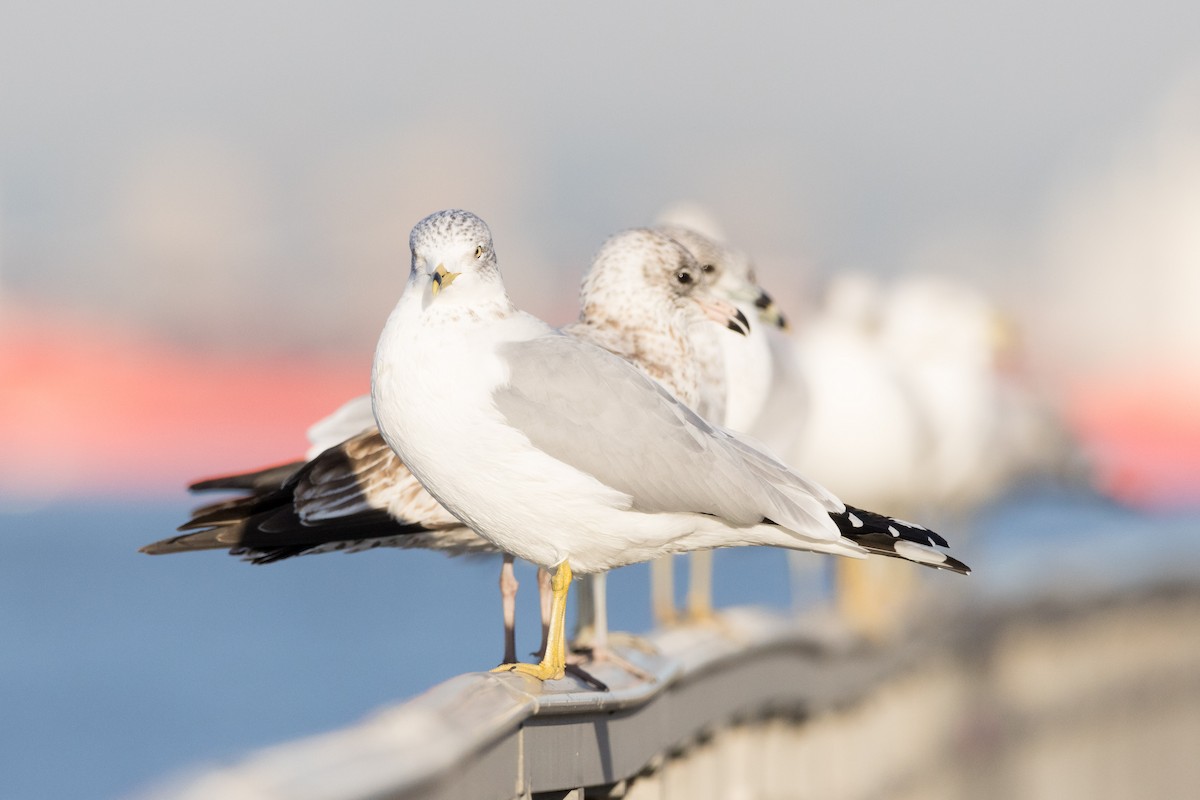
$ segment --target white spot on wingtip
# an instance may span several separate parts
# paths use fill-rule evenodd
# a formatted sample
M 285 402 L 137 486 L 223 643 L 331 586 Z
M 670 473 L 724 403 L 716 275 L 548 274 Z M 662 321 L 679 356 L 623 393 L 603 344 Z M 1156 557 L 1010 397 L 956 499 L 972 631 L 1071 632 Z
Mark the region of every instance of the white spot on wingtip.
M 848 518 L 854 528 L 860 528 L 864 526 L 862 520 L 852 513 L 848 513 Z
M 900 534 L 896 527 L 889 525 L 888 530 L 892 535 L 894 537 L 899 538 Z
M 944 553 L 918 544 L 902 540 L 895 543 L 894 551 L 902 557 L 915 562 L 931 565 L 937 565 L 946 562 L 947 557 Z

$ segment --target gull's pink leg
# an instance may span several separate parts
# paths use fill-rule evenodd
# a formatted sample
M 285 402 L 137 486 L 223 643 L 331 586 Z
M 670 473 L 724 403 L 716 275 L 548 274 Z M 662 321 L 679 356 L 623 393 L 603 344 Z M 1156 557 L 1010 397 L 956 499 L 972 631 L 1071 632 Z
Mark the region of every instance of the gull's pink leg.
M 514 556 L 504 553 L 499 583 L 502 601 L 502 608 L 504 624 L 504 657 L 502 663 L 506 664 L 516 662 L 515 625 L 515 600 L 519 584 L 515 576 L 514 567 Z

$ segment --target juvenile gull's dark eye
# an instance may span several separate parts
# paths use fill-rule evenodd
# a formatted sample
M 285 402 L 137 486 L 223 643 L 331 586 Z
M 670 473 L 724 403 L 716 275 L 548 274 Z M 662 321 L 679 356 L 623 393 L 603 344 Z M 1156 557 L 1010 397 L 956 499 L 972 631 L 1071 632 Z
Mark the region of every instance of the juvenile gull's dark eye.
M 678 282 L 685 285 L 690 284 L 693 280 L 693 276 L 689 271 L 681 270 L 676 275 Z
M 712 264 L 705 264 L 700 267 L 704 273 L 711 273 L 715 271 L 715 266 Z

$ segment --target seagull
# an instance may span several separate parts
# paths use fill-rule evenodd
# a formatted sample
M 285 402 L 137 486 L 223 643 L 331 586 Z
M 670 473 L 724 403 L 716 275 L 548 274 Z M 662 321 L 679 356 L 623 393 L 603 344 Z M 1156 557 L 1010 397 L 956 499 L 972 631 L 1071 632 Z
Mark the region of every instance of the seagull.
M 772 380 L 772 357 L 764 326 L 755 324 L 745 336 L 730 336 L 716 326 L 692 327 L 699 383 L 695 404 L 676 392 L 677 396 L 709 422 L 726 425 L 736 431 L 747 431 L 765 402 Z M 786 322 L 769 295 L 755 281 L 750 257 L 681 223 L 660 221 L 653 229 L 683 245 L 698 262 L 704 283 L 718 296 L 734 305 L 745 317 L 756 317 L 768 327 L 786 328 Z M 575 646 L 590 647 L 594 661 L 609 657 L 606 610 L 606 573 L 584 575 L 578 610 Z M 688 621 L 701 622 L 712 620 L 712 552 L 706 550 L 690 553 L 690 575 L 686 614 Z M 653 616 L 661 626 L 679 621 L 674 602 L 672 558 L 651 561 L 651 593 Z
M 749 433 L 760 415 L 770 393 L 774 373 L 769 330 L 787 328 L 787 321 L 770 296 L 756 281 L 752 262 L 747 254 L 695 228 L 686 217 L 670 216 L 654 228 L 684 245 L 697 259 L 706 278 L 718 295 L 731 302 L 747 316 L 758 318 L 765 325 L 754 325 L 746 337 L 715 336 L 705 331 L 702 349 L 703 377 L 702 396 L 709 400 L 707 406 L 695 408 L 705 419 L 739 433 Z M 713 617 L 712 592 L 713 557 L 710 550 L 691 553 L 686 616 L 692 621 L 706 621 Z M 675 617 L 671 560 L 652 561 L 651 569 L 653 606 L 659 623 L 673 621 Z
M 237 489 L 251 492 L 248 496 L 201 507 L 181 529 L 186 533 L 143 547 L 142 552 L 160 554 L 205 549 L 226 549 L 261 565 L 297 555 L 337 551 L 353 552 L 384 546 L 435 549 L 454 555 L 497 552 L 493 544 L 472 532 L 431 497 L 381 437 L 371 412 L 370 396 L 353 399 L 307 431 L 312 446 L 307 461 L 199 482 L 192 489 Z M 734 339 L 750 328 L 742 313 L 710 292 L 699 265 L 682 246 L 662 234 L 637 228 L 611 236 L 598 251 L 581 290 L 581 318 L 562 331 L 627 358 L 687 405 L 698 404 L 698 360 L 690 349 L 693 333 L 709 326 Z M 505 662 L 515 661 L 514 623 L 516 583 L 510 556 L 505 555 L 500 582 L 505 624 Z
M 804 407 L 792 442 L 780 452 L 786 462 L 804 473 L 817 475 L 825 486 L 841 496 L 890 514 L 908 514 L 932 445 L 928 422 L 900 367 L 879 340 L 880 313 L 884 302 L 881 287 L 871 277 L 851 271 L 832 277 L 819 307 L 811 314 L 792 342 L 793 367 L 802 377 L 805 388 Z M 868 460 L 860 456 L 865 452 L 872 453 Z
M 736 434 L 710 424 L 628 361 L 594 344 L 565 334 L 513 306 L 504 288 L 489 227 L 478 217 L 461 209 L 434 213 L 416 224 L 410 236 L 412 263 L 407 285 L 381 334 L 372 369 L 372 403 L 381 434 L 431 495 L 463 523 L 503 551 L 553 571 L 551 624 L 546 650 L 540 664 L 512 663 L 498 667 L 546 680 L 564 677 L 566 659 L 564 621 L 572 575 L 599 572 L 673 553 L 727 546 L 769 545 L 856 557 L 879 553 L 965 574 L 970 569 L 938 549 L 946 540 L 924 528 L 852 508 Z
M 995 361 L 1007 338 L 1007 327 L 998 311 L 983 294 L 964 284 L 928 275 L 911 275 L 896 283 L 882 310 L 879 337 L 882 346 L 898 366 L 916 402 L 928 421 L 932 440 L 915 494 L 927 504 L 961 511 L 972 508 L 1000 493 L 1008 479 L 1004 472 L 1013 443 L 1006 440 L 1003 421 L 1001 378 Z

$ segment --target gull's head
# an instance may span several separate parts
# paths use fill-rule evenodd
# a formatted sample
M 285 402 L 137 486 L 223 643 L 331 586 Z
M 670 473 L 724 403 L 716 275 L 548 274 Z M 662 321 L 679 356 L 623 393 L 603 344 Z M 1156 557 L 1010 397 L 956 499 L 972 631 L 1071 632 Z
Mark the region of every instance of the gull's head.
M 687 249 L 665 234 L 650 229 L 632 229 L 611 236 L 599 250 L 584 281 L 581 294 L 582 317 L 585 322 L 600 323 L 622 317 L 627 319 L 636 314 L 664 317 L 680 315 L 685 322 L 706 318 L 743 335 L 749 333 L 749 323 L 735 305 L 722 297 L 706 282 L 700 265 Z
M 661 225 L 657 230 L 673 238 L 691 252 L 699 264 L 706 284 L 712 287 L 715 293 L 735 303 L 756 306 L 760 320 L 768 325 L 784 329 L 788 328 L 786 320 L 768 293 L 757 284 L 753 263 L 747 254 L 711 238 L 691 228 L 679 225 Z
M 413 229 L 410 236 L 412 264 L 409 280 L 410 290 L 421 292 L 426 306 L 434 302 L 441 303 L 467 304 L 492 297 L 504 295 L 490 230 L 484 221 L 470 212 L 455 209 L 436 212 L 421 220 Z

